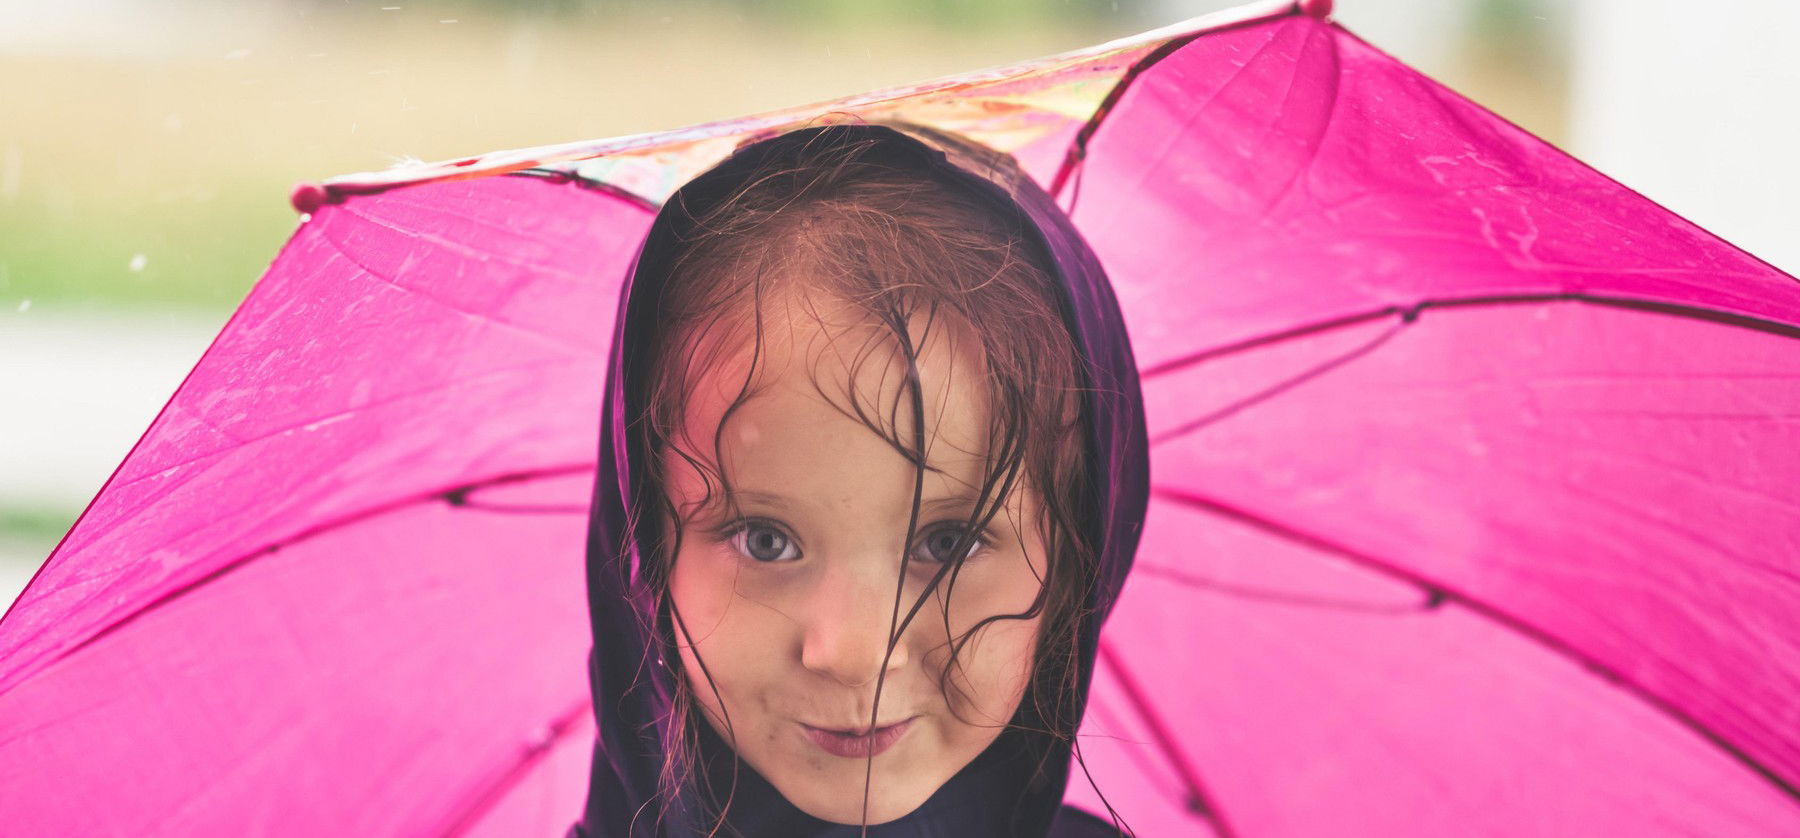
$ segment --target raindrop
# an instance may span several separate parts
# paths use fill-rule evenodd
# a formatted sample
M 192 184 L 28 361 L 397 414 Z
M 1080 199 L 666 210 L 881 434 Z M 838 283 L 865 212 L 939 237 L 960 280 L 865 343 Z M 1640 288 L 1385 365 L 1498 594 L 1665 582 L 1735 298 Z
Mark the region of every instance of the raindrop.
M 458 19 L 440 19 L 439 22 L 441 24 L 453 24 L 458 23 Z
M 248 48 L 239 48 L 227 53 L 224 57 L 225 60 L 239 60 L 244 59 L 252 55 L 253 51 Z
M 18 306 L 18 312 L 22 313 L 28 311 L 32 305 L 32 301 L 29 299 L 23 299 Z
M 381 11 L 396 11 L 401 10 L 402 7 L 398 6 L 385 6 L 381 7 Z
M 135 273 L 142 272 L 147 264 L 147 256 L 143 253 L 137 253 L 132 256 L 128 264 L 129 270 Z

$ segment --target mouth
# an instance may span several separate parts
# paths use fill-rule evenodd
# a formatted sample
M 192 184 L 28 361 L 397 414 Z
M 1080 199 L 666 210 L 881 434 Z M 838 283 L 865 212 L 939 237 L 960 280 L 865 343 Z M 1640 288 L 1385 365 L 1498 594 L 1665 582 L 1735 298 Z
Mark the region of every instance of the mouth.
M 835 756 L 846 758 L 870 758 L 886 750 L 897 742 L 909 729 L 917 718 L 916 716 L 889 725 L 870 728 L 846 729 L 821 728 L 801 723 L 801 727 L 807 738 L 824 751 Z

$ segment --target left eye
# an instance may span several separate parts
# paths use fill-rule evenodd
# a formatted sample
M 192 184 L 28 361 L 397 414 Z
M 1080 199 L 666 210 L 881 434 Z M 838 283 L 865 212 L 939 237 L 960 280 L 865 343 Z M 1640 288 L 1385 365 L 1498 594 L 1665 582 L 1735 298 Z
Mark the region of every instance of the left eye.
M 982 545 L 982 539 L 960 525 L 945 525 L 928 530 L 920 539 L 914 551 L 914 557 L 919 560 L 936 563 L 949 563 L 972 556 Z

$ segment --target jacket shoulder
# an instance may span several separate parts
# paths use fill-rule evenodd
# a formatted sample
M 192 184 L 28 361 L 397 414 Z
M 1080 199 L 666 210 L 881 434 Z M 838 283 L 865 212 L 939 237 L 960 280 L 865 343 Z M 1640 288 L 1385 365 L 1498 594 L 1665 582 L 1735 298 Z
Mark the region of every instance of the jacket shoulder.
M 1118 838 L 1127 834 L 1109 820 L 1069 805 L 1062 805 L 1049 833 L 1049 838 Z

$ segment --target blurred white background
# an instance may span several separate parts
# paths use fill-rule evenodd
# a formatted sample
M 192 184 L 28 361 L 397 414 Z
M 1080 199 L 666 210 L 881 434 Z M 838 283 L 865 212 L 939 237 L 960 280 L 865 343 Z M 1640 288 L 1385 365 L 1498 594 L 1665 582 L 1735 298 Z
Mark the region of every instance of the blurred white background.
M 197 0 L 0 0 L 0 604 L 9 603 L 152 419 L 294 225 L 286 185 L 413 158 L 429 159 L 669 127 L 826 98 L 1080 47 L 1235 4 L 1210 0 L 886 0 L 690 0 L 461 0 L 248 0 L 232 4 Z M 1792 274 L 1800 265 L 1800 58 L 1800 2 L 1782 0 L 1339 0 L 1336 19 L 1365 38 L 1661 203 Z

